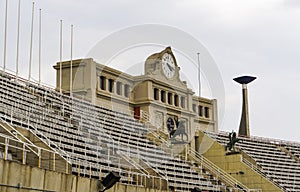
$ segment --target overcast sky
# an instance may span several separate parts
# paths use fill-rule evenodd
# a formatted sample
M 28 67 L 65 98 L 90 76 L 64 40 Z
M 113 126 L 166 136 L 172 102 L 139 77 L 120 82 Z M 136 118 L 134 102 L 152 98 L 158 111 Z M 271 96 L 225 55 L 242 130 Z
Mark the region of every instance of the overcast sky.
M 193 37 L 205 47 L 214 61 L 223 81 L 225 97 L 221 98 L 217 95 L 212 94 L 214 88 L 204 77 L 210 75 L 202 71 L 202 92 L 203 96 L 224 100 L 224 107 L 220 105 L 225 114 L 220 119 L 219 130 L 238 130 L 241 111 L 241 87 L 231 79 L 243 74 L 257 76 L 257 80 L 249 85 L 250 119 L 250 127 L 252 135 L 298 141 L 300 137 L 300 119 L 298 109 L 300 105 L 300 74 L 300 24 L 300 1 L 294 0 L 251 0 L 246 1 L 236 0 L 196 0 L 184 1 L 176 0 L 154 1 L 129 0 L 125 1 L 79 0 L 36 0 L 35 7 L 33 57 L 33 79 L 38 79 L 38 9 L 42 8 L 42 81 L 54 86 L 55 80 L 55 72 L 52 65 L 59 61 L 59 20 L 63 20 L 63 34 L 64 44 L 63 59 L 67 61 L 70 57 L 70 25 L 74 23 L 74 58 L 86 58 L 95 45 L 111 35 L 129 27 L 150 24 L 157 24 L 177 29 Z M 157 42 L 153 44 L 130 48 L 114 55 L 109 61 L 110 65 L 124 71 L 135 75 L 143 73 L 143 61 L 151 54 L 162 50 L 166 44 Z M 21 0 L 21 12 L 20 71 L 22 77 L 27 78 L 28 74 L 31 13 L 31 1 Z M 17 18 L 17 0 L 9 0 L 7 47 L 7 66 L 9 70 L 15 71 L 16 56 Z M 173 47 L 177 58 L 177 62 L 182 71 L 181 77 L 188 81 L 190 87 L 197 93 L 198 85 L 194 70 L 189 70 L 189 66 L 195 64 L 194 60 L 188 57 L 180 47 Z M 0 0 L 0 59 L 3 64 L 4 24 L 5 0 Z M 201 59 L 201 63 L 206 62 L 205 53 Z M 200 50 L 194 50 L 195 54 Z

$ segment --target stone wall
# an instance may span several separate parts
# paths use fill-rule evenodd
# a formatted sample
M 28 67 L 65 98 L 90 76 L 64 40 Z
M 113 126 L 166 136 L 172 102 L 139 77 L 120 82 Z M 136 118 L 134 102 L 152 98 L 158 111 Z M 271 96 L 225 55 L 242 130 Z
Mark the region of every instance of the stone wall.
M 95 179 L 91 179 L 69 174 L 55 172 L 20 164 L 16 162 L 0 159 L 0 192 L 35 192 L 39 191 L 52 192 L 99 192 L 101 185 L 99 180 Z M 118 183 L 106 192 L 166 192 L 160 190 L 148 189 L 143 187 L 128 185 L 124 185 Z

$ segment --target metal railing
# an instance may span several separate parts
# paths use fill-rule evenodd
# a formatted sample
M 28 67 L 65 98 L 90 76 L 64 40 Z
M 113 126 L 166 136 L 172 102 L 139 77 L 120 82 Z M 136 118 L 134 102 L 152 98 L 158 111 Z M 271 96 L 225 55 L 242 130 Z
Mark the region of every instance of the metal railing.
M 247 166 L 252 170 L 260 175 L 266 179 L 277 187 L 284 191 L 288 191 L 287 190 L 276 182 L 275 182 L 268 176 L 264 173 L 262 172 L 260 168 L 253 164 L 249 161 L 246 159 L 242 157 L 241 158 L 241 162 Z
M 261 168 L 255 165 L 245 158 L 245 156 L 251 158 L 247 153 L 243 152 L 242 153 L 241 162 L 245 165 L 249 167 L 252 170 L 266 179 L 280 189 L 284 191 L 288 191 L 286 189 L 277 182 L 275 181 L 263 172 L 262 173 Z M 275 144 L 283 142 L 282 140 L 271 139 L 262 137 L 251 136 L 251 137 L 249 140 L 251 139 L 256 140 L 260 142 L 271 143 L 271 144 Z M 227 135 L 227 132 L 222 131 L 218 133 L 222 135 Z M 208 131 L 208 135 L 209 134 L 217 135 L 214 133 L 209 133 Z M 214 140 L 218 141 L 217 140 L 216 137 Z M 245 139 L 247 138 L 242 138 Z
M 117 154 L 125 160 L 131 165 L 134 167 L 145 176 L 148 178 L 150 177 L 150 173 L 140 165 L 140 164 L 136 162 L 130 157 L 130 152 L 129 154 L 125 154 L 127 153 L 121 151 L 117 151 Z
M 25 165 L 35 166 L 43 169 L 56 171 L 66 173 L 66 167 L 68 167 L 68 163 L 65 162 L 60 156 L 60 155 L 53 151 L 30 144 L 19 140 L 4 134 L 0 134 L 0 150 L 0 158 L 7 160 L 18 162 Z M 32 150 L 37 151 L 37 153 L 33 153 Z
M 25 120 L 19 123 L 26 127 L 29 128 L 25 130 L 29 131 L 32 134 L 37 138 L 38 138 L 46 145 L 56 153 L 60 155 L 64 160 L 70 164 L 71 164 L 70 160 L 70 156 L 64 151 L 61 149 L 53 142 L 45 136 L 32 125 L 25 119 L 23 119 Z M 11 122 L 12 123 L 14 122 L 13 117 L 16 115 L 20 115 L 20 112 L 16 110 L 16 112 L 13 107 L 12 105 L 11 109 L 8 109 L 4 106 L 0 106 L 0 108 L 3 108 L 9 111 L 10 112 L 10 116 L 8 116 L 0 114 L 1 121 L 6 123 L 7 126 L 11 126 L 4 120 L 7 120 Z M 36 136 L 39 135 L 41 136 Z
M 73 175 L 74 174 L 78 174 L 78 176 L 83 176 L 91 178 L 97 178 L 101 180 L 105 177 L 108 172 L 113 171 L 117 173 L 121 178 L 120 182 L 127 185 L 140 186 L 142 186 L 148 188 L 154 188 L 162 190 L 166 190 L 168 181 L 163 178 L 163 177 L 151 175 L 148 176 L 143 173 L 135 172 L 127 169 L 123 169 L 119 167 L 112 167 L 108 168 L 104 166 L 99 163 L 92 163 L 85 160 L 79 159 L 71 159 L 74 163 L 75 167 L 72 168 Z
M 239 188 L 248 192 L 260 192 L 263 190 L 259 189 L 250 189 L 246 186 L 234 178 L 229 174 L 223 170 L 219 168 L 219 167 L 209 160 L 202 155 L 198 153 L 198 152 L 191 148 L 189 148 L 189 156 L 194 159 L 194 160 L 202 165 L 207 169 L 214 175 L 219 178 L 225 183 L 230 186 L 235 188 Z
M 148 123 L 146 124 L 148 128 L 148 130 L 149 132 L 147 133 L 152 134 L 155 138 L 155 139 L 159 140 L 162 146 L 165 147 L 169 147 L 167 148 L 171 147 L 171 142 L 170 142 L 166 140 L 158 133 L 156 132 L 160 131 L 159 129 L 155 128 L 153 127 L 155 126 L 150 126 L 152 125 Z

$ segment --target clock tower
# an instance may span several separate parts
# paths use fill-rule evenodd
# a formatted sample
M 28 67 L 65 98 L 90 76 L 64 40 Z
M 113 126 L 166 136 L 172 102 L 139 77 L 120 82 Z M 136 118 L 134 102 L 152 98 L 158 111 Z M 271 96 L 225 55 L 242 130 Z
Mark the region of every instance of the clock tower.
M 168 82 L 172 82 L 172 83 L 176 82 L 180 82 L 180 77 L 179 75 L 180 67 L 178 67 L 176 59 L 171 49 L 171 47 L 168 47 L 162 51 L 158 53 L 153 54 L 148 57 L 145 62 L 145 75 L 148 75 L 156 79 L 157 79 Z
M 147 58 L 144 65 L 145 74 L 139 77 L 139 83 L 137 83 L 134 90 L 136 106 L 140 109 L 148 114 L 150 118 L 149 121 L 154 126 L 172 137 L 171 134 L 178 132 L 183 135 L 183 139 L 190 140 L 194 135 L 197 130 L 202 130 L 217 131 L 217 123 L 216 100 L 212 100 L 196 96 L 194 91 L 187 86 L 186 82 L 180 79 L 180 68 L 172 51 L 171 47 L 167 47 L 159 53 L 154 53 Z M 184 125 L 184 129 L 180 128 L 180 125 Z M 178 136 L 177 139 L 181 139 Z

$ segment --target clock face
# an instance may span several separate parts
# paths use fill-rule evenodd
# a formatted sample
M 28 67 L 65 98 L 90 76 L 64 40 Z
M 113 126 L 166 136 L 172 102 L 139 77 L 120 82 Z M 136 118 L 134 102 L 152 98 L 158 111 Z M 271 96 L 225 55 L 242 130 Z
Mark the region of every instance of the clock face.
M 175 72 L 175 63 L 173 58 L 170 54 L 166 53 L 165 53 L 162 58 L 162 69 L 165 76 L 170 79 L 171 78 L 174 76 Z

